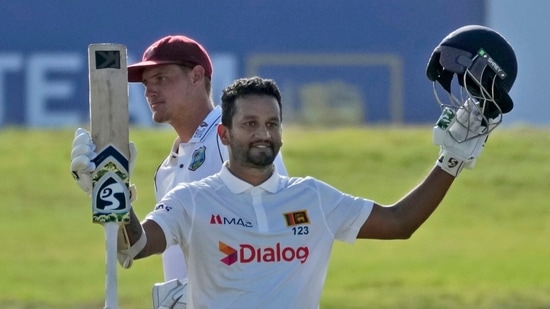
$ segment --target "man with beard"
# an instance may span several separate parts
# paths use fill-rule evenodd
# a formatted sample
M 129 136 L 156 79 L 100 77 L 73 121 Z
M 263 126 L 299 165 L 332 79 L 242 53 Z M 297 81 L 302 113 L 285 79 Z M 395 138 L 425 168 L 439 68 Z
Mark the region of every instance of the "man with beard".
M 282 145 L 282 116 L 280 91 L 272 80 L 253 77 L 236 80 L 222 92 L 222 119 L 217 131 L 223 144 L 228 146 L 229 160 L 225 162 L 220 172 L 197 182 L 181 184 L 167 194 L 141 224 L 133 211 L 130 224 L 126 226 L 132 244 L 140 243 L 136 259 L 160 253 L 168 246 L 178 244 L 182 249 L 189 266 L 187 304 L 188 308 L 318 308 L 334 240 L 352 243 L 356 238 L 385 239 L 405 239 L 410 237 L 439 205 L 456 177 L 437 163 L 420 184 L 393 205 L 383 206 L 369 199 L 352 196 L 312 177 L 287 177 L 279 174 L 273 163 Z
M 423 224 L 436 209 L 463 168 L 471 169 L 484 148 L 488 136 L 502 120 L 502 115 L 512 109 L 513 103 L 508 93 L 516 77 L 517 65 L 513 49 L 501 35 L 489 28 L 473 25 L 458 29 L 450 34 L 434 49 L 427 68 L 428 78 L 435 83 L 440 83 L 450 95 L 448 104 L 436 96 L 443 111 L 433 129 L 434 143 L 441 147 L 435 165 L 417 186 L 391 205 L 382 205 L 370 199 L 352 196 L 312 177 L 287 177 L 280 174 L 273 163 L 282 145 L 282 107 L 279 89 L 273 81 L 256 77 L 239 79 L 222 91 L 222 124 L 217 127 L 218 138 L 228 147 L 228 158 L 218 173 L 196 182 L 181 184 L 166 194 L 141 224 L 132 210 L 130 224 L 125 226 L 131 245 L 132 257 L 141 258 L 164 251 L 170 245 L 180 245 L 189 266 L 188 304 L 190 308 L 318 308 L 334 240 L 352 243 L 356 239 L 408 239 Z M 454 96 L 449 85 L 455 73 L 459 79 L 460 97 Z

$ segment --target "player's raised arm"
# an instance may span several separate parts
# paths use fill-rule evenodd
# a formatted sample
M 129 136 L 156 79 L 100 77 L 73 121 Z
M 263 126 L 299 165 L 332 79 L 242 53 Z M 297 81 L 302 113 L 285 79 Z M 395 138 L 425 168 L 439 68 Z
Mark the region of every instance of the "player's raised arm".
M 442 113 L 433 129 L 433 143 L 441 147 L 436 165 L 424 180 L 404 197 L 394 204 L 387 207 L 375 205 L 370 216 L 360 230 L 357 238 L 394 239 L 409 238 L 424 221 L 428 218 L 441 202 L 454 180 L 464 168 L 471 169 L 482 151 L 490 133 L 502 122 L 503 115 L 513 109 L 513 102 L 508 94 L 515 80 L 517 73 L 517 64 L 515 54 L 509 43 L 499 33 L 489 28 L 475 25 L 460 28 L 446 36 L 432 53 L 427 68 L 427 76 L 434 84 L 434 93 L 439 104 L 442 109 Z M 437 93 L 446 94 L 442 100 Z M 443 88 L 438 93 L 438 86 Z M 453 81 L 455 74 L 458 79 Z

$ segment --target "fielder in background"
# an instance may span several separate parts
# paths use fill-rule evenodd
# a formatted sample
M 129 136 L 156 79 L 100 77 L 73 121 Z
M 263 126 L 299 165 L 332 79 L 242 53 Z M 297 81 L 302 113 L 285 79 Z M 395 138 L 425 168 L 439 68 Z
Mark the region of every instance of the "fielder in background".
M 155 196 L 158 201 L 176 185 L 198 180 L 218 172 L 223 164 L 228 158 L 227 148 L 221 142 L 215 130 L 221 119 L 221 108 L 214 105 L 211 96 L 211 79 L 213 72 L 211 60 L 206 50 L 197 42 L 189 37 L 178 35 L 164 37 L 152 44 L 144 53 L 141 62 L 128 66 L 128 81 L 142 83 L 145 88 L 145 95 L 155 122 L 171 124 L 177 135 L 168 156 L 158 167 L 155 177 Z M 177 308 L 184 308 L 187 271 L 183 253 L 178 245 L 167 247 L 162 256 L 165 282 L 156 284 L 153 289 L 153 302 L 156 308 L 164 305 L 172 308 L 178 299 Z M 80 187 L 89 194 L 91 193 L 91 172 L 96 169 L 92 160 L 96 154 L 89 132 L 83 129 L 78 129 L 75 134 L 72 153 L 71 170 L 76 177 Z M 126 258 L 133 254 L 122 243 L 119 248 L 126 248 L 126 254 L 119 254 L 119 261 L 123 267 L 129 268 L 133 260 Z M 279 155 L 275 162 L 279 173 L 286 175 L 286 170 Z M 131 167 L 134 167 L 137 152 L 135 146 L 131 144 Z M 134 200 L 136 195 L 134 186 L 131 187 Z M 124 234 L 120 239 L 125 239 Z

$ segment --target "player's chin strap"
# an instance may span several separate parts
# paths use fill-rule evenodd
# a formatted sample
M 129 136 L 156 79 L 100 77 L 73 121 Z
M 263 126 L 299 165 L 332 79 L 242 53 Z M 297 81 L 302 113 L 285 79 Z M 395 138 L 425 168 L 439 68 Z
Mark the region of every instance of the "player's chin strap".
M 118 246 L 117 251 L 117 257 L 118 261 L 123 268 L 130 268 L 136 255 L 143 250 L 147 242 L 146 234 L 142 226 L 142 232 L 140 237 L 134 244 L 130 246 L 130 242 L 125 228 L 122 225 L 119 227 L 117 241 Z

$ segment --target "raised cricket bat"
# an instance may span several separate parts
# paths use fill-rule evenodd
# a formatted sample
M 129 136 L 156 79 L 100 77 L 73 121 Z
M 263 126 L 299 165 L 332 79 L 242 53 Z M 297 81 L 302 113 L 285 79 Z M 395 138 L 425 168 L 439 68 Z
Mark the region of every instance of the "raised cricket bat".
M 129 184 L 129 123 L 128 100 L 127 55 L 126 46 L 119 44 L 92 44 L 88 46 L 89 76 L 90 131 L 98 156 L 93 160 L 97 167 L 93 175 L 92 206 L 93 213 L 92 218 L 94 223 L 102 224 L 105 230 L 106 252 L 105 256 L 106 262 L 105 309 L 118 309 L 117 272 L 117 234 L 120 225 L 129 222 L 130 203 Z

